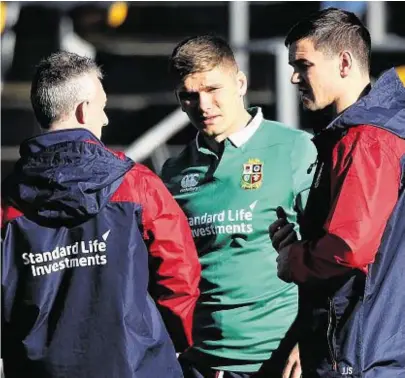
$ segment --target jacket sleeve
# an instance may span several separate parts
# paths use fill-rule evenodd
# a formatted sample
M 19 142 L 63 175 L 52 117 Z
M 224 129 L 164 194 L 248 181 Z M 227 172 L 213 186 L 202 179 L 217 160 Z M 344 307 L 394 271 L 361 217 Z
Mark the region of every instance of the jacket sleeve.
M 180 207 L 159 178 L 150 171 L 145 186 L 142 218 L 144 229 L 144 237 L 149 247 L 151 272 L 150 289 L 151 296 L 155 299 L 167 328 L 178 352 L 181 352 L 192 344 L 192 330 L 194 309 L 199 295 L 199 285 L 201 269 L 197 253 L 187 219 Z
M 327 279 L 344 273 L 353 268 L 367 271 L 367 266 L 374 261 L 384 231 L 388 220 L 397 201 L 400 177 L 400 164 L 399 160 L 384 144 L 376 139 L 369 141 L 362 132 L 354 139 L 344 137 L 333 150 L 333 166 L 331 172 L 331 209 L 327 220 L 324 226 L 325 235 L 317 241 L 306 241 L 294 244 L 291 248 L 289 255 L 289 264 L 292 280 L 297 283 L 303 283 L 313 279 Z

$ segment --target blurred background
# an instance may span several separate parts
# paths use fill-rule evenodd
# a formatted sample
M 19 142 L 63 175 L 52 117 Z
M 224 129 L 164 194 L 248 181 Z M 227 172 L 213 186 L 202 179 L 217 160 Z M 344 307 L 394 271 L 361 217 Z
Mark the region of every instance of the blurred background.
M 15 2 L 1 2 L 1 145 L 2 179 L 8 173 L 19 156 L 18 145 L 25 139 L 39 132 L 29 100 L 30 81 L 36 65 L 41 58 L 61 49 L 92 57 L 101 65 L 105 74 L 104 85 L 108 97 L 107 112 L 110 122 L 104 130 L 102 140 L 111 148 L 124 151 L 136 161 L 142 162 L 158 173 L 165 159 L 179 152 L 196 133 L 176 104 L 174 93 L 169 83 L 167 66 L 168 58 L 176 44 L 185 37 L 197 34 L 213 32 L 227 39 L 235 50 L 238 63 L 249 79 L 249 88 L 246 100 L 247 105 L 261 106 L 265 117 L 283 122 L 290 126 L 310 131 L 313 125 L 328 123 L 330 116 L 328 112 L 314 113 L 304 112 L 300 107 L 296 90 L 289 82 L 292 69 L 288 66 L 287 50 L 284 46 L 284 37 L 292 25 L 311 12 L 330 6 L 346 9 L 356 13 L 370 30 L 373 44 L 371 73 L 374 79 L 391 66 L 402 67 L 401 75 L 405 75 L 405 2 L 296 2 L 277 1 L 233 2 L 141 1 L 131 2 L 65 1 L 45 2 L 37 1 Z

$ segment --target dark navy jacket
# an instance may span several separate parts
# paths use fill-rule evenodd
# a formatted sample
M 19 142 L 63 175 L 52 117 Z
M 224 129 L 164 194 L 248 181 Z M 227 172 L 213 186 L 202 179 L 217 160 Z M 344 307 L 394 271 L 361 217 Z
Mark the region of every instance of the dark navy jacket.
M 99 140 L 86 130 L 80 129 L 47 133 L 31 139 L 21 145 L 21 156 L 12 175 L 3 184 L 2 202 L 2 353 L 7 378 L 91 378 L 175 378 L 182 377 L 173 346 L 156 305 L 148 293 L 148 265 L 151 254 L 158 249 L 152 239 L 147 247 L 147 237 L 159 239 L 168 253 L 179 252 L 174 258 L 181 262 L 183 257 L 179 246 L 189 250 L 192 261 L 178 269 L 173 261 L 165 266 L 160 278 L 184 288 L 183 278 L 177 279 L 175 270 L 180 271 L 179 276 L 195 275 L 190 285 L 194 288 L 198 287 L 199 266 L 186 219 L 158 178 L 146 168 L 121 155 L 109 151 Z M 169 283 L 167 288 L 159 287 L 163 306 L 165 299 L 175 301 L 184 313 L 192 313 L 197 291 L 188 296 L 184 289 L 173 298 Z M 155 222 L 163 213 L 164 223 L 157 226 Z M 170 217 L 164 213 L 166 207 L 172 211 Z M 167 231 L 167 219 L 171 222 L 172 228 Z M 181 320 L 176 326 L 181 329 Z
M 300 307 L 299 314 L 303 331 L 300 337 L 300 348 L 304 378 L 329 377 L 386 378 L 405 377 L 405 133 L 405 86 L 392 68 L 382 75 L 369 92 L 314 138 L 318 151 L 318 163 L 301 228 L 304 241 L 293 245 L 289 257 L 292 279 L 300 286 Z

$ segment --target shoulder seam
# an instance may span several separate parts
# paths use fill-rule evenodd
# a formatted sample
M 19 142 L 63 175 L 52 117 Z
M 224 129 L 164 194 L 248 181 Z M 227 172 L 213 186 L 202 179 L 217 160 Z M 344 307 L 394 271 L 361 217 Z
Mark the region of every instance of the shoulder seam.
M 2 227 L 11 222 L 15 220 L 24 216 L 24 213 L 19 210 L 16 208 L 10 205 L 6 205 L 2 210 Z

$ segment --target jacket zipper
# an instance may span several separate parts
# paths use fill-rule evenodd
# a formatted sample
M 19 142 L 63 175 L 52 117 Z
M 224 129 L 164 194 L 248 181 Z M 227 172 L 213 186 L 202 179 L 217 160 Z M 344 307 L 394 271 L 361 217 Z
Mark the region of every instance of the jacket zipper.
M 332 367 L 333 371 L 337 371 L 337 364 L 336 357 L 334 352 L 333 343 L 333 332 L 332 334 L 333 328 L 333 323 L 332 325 L 333 319 L 333 304 L 331 299 L 329 299 L 329 308 L 328 315 L 329 315 L 328 319 L 327 338 L 330 356 L 332 363 Z

